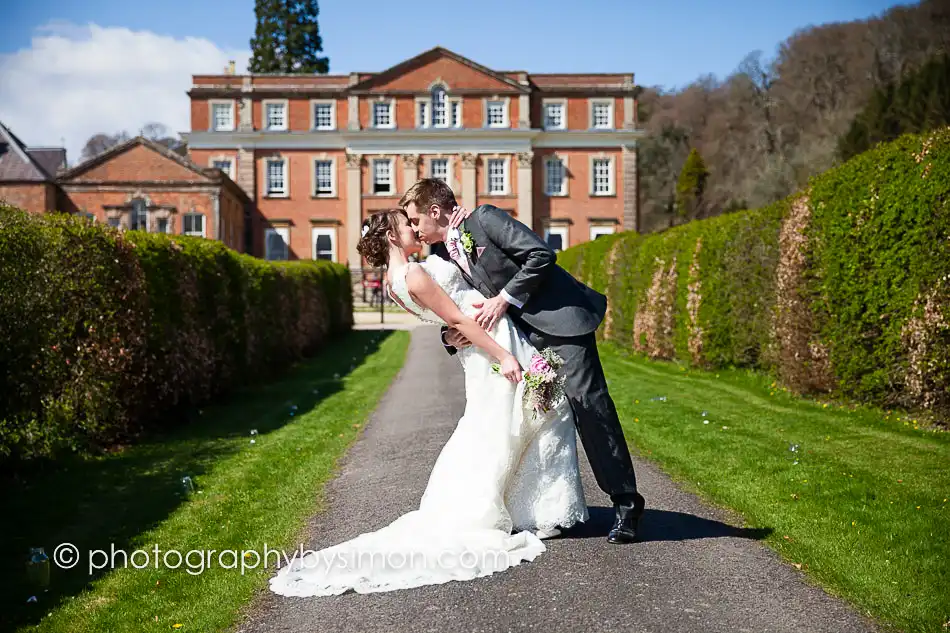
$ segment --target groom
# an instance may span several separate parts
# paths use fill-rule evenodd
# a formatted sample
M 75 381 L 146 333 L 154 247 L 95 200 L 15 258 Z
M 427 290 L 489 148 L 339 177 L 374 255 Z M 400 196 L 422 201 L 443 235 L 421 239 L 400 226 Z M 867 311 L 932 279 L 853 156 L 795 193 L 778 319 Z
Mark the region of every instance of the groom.
M 531 344 L 539 350 L 551 347 L 564 361 L 565 391 L 575 415 L 575 423 L 599 487 L 610 496 L 616 510 L 616 518 L 607 538 L 609 543 L 620 544 L 634 542 L 645 503 L 638 491 L 631 458 L 598 355 L 595 333 L 606 312 L 606 297 L 578 281 L 555 263 L 556 255 L 538 235 L 503 211 L 491 205 L 482 205 L 473 210 L 456 230 L 452 215 L 457 204 L 453 191 L 441 180 L 428 178 L 417 181 L 400 200 L 421 240 L 436 247 L 443 243 L 450 259 L 455 262 L 468 282 L 489 298 L 481 305 L 474 319 L 488 330 L 506 313 L 527 336 Z M 450 354 L 471 343 L 455 329 L 443 329 L 443 343 Z

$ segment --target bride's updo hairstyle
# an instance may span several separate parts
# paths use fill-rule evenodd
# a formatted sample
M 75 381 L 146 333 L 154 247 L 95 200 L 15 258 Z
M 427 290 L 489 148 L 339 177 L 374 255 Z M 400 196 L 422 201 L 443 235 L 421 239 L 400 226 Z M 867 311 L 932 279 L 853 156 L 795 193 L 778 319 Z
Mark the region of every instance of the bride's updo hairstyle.
M 398 235 L 399 216 L 404 217 L 408 223 L 408 216 L 402 208 L 395 208 L 376 212 L 370 215 L 363 223 L 361 230 L 361 237 L 357 245 L 357 250 L 367 261 L 373 267 L 380 267 L 388 264 L 390 244 L 387 234 L 388 230 Z

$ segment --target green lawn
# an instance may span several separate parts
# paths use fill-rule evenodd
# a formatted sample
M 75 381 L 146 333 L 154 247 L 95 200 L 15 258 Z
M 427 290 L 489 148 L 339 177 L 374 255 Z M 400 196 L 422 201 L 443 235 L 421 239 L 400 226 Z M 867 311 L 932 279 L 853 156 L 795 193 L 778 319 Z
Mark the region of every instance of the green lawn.
M 404 361 L 409 338 L 406 332 L 386 333 L 352 332 L 279 380 L 201 411 L 192 422 L 163 437 L 138 444 L 104 458 L 75 461 L 54 472 L 34 473 L 4 484 L 0 498 L 5 513 L 0 555 L 7 564 L 0 566 L 2 620 L 18 631 L 67 632 L 217 631 L 231 627 L 256 590 L 265 587 L 272 572 L 260 565 L 255 570 L 223 569 L 243 556 L 218 558 L 221 550 L 257 550 L 296 547 L 307 517 L 320 509 L 322 484 L 332 476 L 336 462 L 355 438 Z M 79 547 L 80 563 L 68 572 L 52 566 L 51 588 L 34 603 L 26 603 L 33 591 L 25 583 L 24 561 L 30 546 L 44 546 L 48 555 L 63 541 Z M 149 550 L 149 568 L 127 568 L 87 575 L 89 550 L 108 549 L 113 542 L 118 550 Z M 162 556 L 168 551 L 215 550 L 210 568 L 194 553 L 175 571 L 162 564 L 156 570 L 153 547 L 157 545 Z M 193 477 L 201 493 L 185 494 L 179 480 L 184 474 Z
M 944 631 L 950 612 L 950 434 L 924 430 L 902 414 L 863 407 L 855 409 L 796 397 L 777 388 L 765 375 L 739 370 L 703 372 L 679 365 L 637 358 L 609 344 L 601 346 L 603 361 L 628 440 L 641 454 L 655 461 L 684 486 L 721 505 L 741 512 L 752 527 L 774 530 L 765 541 L 830 592 L 846 598 L 864 612 L 906 631 Z

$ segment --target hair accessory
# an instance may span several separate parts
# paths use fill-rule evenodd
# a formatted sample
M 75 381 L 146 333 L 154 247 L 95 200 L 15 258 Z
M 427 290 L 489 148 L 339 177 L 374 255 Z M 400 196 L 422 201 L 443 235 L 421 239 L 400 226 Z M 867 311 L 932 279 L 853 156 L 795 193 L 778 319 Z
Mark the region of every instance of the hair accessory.
M 365 237 L 366 235 L 369 231 L 369 225 L 363 225 L 361 233 L 361 237 Z

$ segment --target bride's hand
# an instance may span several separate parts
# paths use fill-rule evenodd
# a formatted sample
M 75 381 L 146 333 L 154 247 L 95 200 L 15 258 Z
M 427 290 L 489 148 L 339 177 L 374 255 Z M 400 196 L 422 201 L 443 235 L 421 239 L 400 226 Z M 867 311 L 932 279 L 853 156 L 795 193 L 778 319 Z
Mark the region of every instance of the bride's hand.
M 510 354 L 504 358 L 500 364 L 501 369 L 500 373 L 504 375 L 507 379 L 516 384 L 522 380 L 522 369 L 516 358 Z
M 450 228 L 456 228 L 466 219 L 471 215 L 471 211 L 460 205 L 453 207 L 453 213 L 450 218 L 449 225 Z

